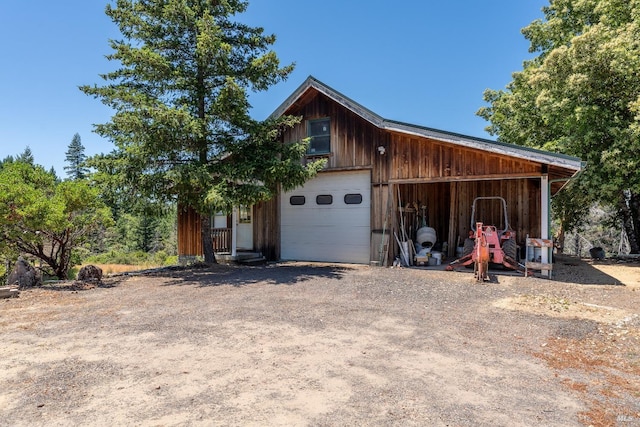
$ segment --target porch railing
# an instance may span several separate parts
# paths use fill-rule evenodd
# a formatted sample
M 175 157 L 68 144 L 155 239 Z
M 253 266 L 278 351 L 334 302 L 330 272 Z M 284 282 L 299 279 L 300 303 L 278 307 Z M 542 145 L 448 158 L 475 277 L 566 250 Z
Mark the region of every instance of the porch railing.
M 232 228 L 213 228 L 212 231 L 212 236 L 213 246 L 214 252 L 231 252 L 232 238 Z

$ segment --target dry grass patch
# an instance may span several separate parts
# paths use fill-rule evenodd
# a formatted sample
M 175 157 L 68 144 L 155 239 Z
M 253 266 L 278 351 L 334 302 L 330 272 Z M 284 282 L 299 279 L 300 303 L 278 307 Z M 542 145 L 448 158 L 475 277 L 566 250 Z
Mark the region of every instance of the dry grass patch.
M 586 404 L 587 409 L 579 414 L 581 424 L 595 427 L 640 425 L 640 315 L 618 308 L 605 305 L 582 302 L 580 297 L 562 296 L 552 293 L 517 295 L 494 302 L 495 307 L 562 319 L 572 322 L 563 333 L 551 337 L 532 355 L 545 361 L 562 384 Z M 581 327 L 589 323 L 596 325 L 591 330 Z M 635 288 L 628 288 L 632 296 Z
M 139 264 L 135 265 L 121 264 L 92 264 L 102 269 L 104 275 L 116 274 L 137 271 L 149 269 L 163 267 L 161 265 L 150 263 L 148 264 Z M 80 268 L 85 265 L 82 265 L 77 268 Z
M 493 306 L 504 309 L 523 311 L 536 314 L 562 318 L 572 318 L 590 320 L 606 323 L 614 323 L 628 317 L 629 313 L 621 309 L 601 305 L 586 303 L 554 295 L 542 294 L 532 295 L 526 294 L 501 299 L 495 302 Z
M 601 325 L 596 332 L 583 339 L 557 338 L 550 338 L 541 351 L 533 354 L 554 369 L 564 385 L 580 396 L 588 405 L 588 409 L 580 414 L 582 424 L 594 426 L 640 425 L 640 318 L 636 315 L 614 324 Z

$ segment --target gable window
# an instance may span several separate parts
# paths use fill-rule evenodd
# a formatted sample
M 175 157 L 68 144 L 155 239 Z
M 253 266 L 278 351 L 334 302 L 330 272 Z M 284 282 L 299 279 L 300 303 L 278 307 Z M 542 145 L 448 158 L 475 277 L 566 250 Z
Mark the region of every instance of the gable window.
M 322 119 L 308 121 L 308 136 L 311 138 L 308 150 L 308 155 L 326 154 L 330 153 L 330 118 L 324 118 Z

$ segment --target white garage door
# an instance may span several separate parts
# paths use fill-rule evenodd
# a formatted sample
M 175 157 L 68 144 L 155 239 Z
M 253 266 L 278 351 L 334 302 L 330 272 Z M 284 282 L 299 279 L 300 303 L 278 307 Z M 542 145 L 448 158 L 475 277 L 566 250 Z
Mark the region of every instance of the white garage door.
M 356 172 L 324 173 L 309 181 L 302 187 L 284 194 L 281 200 L 281 259 L 286 260 L 296 260 L 353 263 L 369 263 L 370 251 L 370 171 L 358 171 Z

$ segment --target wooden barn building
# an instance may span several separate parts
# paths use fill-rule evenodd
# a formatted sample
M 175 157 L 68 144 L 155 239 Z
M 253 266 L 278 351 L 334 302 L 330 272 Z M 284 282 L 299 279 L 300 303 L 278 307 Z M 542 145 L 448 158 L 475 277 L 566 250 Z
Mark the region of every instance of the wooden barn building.
M 232 217 L 213 215 L 215 250 L 219 252 L 252 251 L 261 253 L 269 260 L 295 260 L 388 265 L 398 253 L 395 235 L 399 235 L 401 225 L 410 239 L 419 226 L 426 224 L 437 232 L 436 247 L 452 260 L 470 230 L 472 204 L 475 198 L 498 196 L 506 200 L 509 226 L 515 231 L 518 243 L 522 246 L 526 237 L 550 238 L 549 199 L 583 168 L 582 162 L 577 158 L 385 119 L 310 76 L 272 115 L 300 115 L 303 121 L 284 136 L 284 142 L 313 137 L 306 160 L 327 158 L 327 166 L 318 176 L 299 188 L 257 205 L 235 209 Z M 202 254 L 199 220 L 193 213 L 180 210 L 178 218 L 179 255 L 184 259 Z M 485 223 L 500 226 L 505 222 L 501 203 L 482 201 L 475 216 Z

